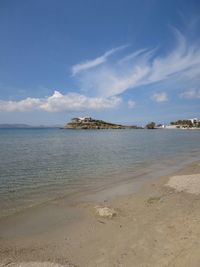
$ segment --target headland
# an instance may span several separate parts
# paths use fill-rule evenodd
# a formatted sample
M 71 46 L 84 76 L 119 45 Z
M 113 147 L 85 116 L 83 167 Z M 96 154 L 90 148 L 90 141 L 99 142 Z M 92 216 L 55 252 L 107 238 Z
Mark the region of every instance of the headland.
M 142 128 L 134 125 L 130 126 L 118 124 L 111 123 L 101 120 L 94 119 L 90 117 L 82 117 L 78 118 L 74 118 L 68 123 L 63 127 L 66 129 L 135 129 Z

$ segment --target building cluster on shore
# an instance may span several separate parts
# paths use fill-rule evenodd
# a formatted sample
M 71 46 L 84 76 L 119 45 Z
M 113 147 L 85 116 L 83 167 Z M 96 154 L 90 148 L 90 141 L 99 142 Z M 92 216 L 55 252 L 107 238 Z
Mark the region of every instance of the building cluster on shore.
M 156 125 L 155 128 L 168 129 L 195 129 L 200 128 L 200 119 L 196 118 L 192 118 L 192 119 L 179 120 L 172 122 L 168 125 L 160 124 Z
M 78 118 L 73 118 L 71 119 L 71 123 L 86 123 L 94 121 L 95 120 L 90 117 L 76 117 Z

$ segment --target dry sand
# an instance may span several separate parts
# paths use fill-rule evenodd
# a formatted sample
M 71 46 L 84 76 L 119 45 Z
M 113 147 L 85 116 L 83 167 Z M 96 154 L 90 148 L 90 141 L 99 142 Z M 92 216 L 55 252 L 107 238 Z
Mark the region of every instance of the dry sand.
M 73 266 L 92 267 L 96 266 L 103 267 L 162 267 L 166 266 L 183 267 L 200 267 L 200 261 L 200 165 L 195 163 L 169 177 L 163 177 L 154 181 L 147 182 L 138 193 L 121 196 L 101 203 L 96 203 L 93 197 L 80 200 L 74 201 L 67 199 L 57 200 L 46 205 L 0 220 L 0 266 L 15 267 L 50 267 Z M 96 212 L 96 206 L 111 208 L 116 216 L 100 217 Z
M 196 195 L 200 194 L 200 174 L 192 174 L 190 175 L 182 175 L 174 176 L 170 177 L 170 178 L 167 184 L 166 185 L 173 188 L 178 192 L 187 192 L 192 194 L 196 194 Z

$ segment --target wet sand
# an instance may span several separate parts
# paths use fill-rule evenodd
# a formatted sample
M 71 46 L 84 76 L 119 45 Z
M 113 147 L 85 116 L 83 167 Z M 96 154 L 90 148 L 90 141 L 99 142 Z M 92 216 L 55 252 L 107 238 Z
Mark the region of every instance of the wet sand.
M 102 267 L 123 266 L 160 267 L 165 266 L 200 267 L 200 192 L 188 191 L 187 184 L 191 188 L 188 179 L 192 176 L 193 188 L 200 188 L 200 163 L 193 163 L 183 169 L 164 177 L 146 180 L 146 182 L 141 184 L 137 191 L 134 191 L 134 183 L 128 183 L 110 190 L 104 190 L 87 194 L 78 194 L 71 198 L 58 199 L 50 202 L 18 213 L 0 220 L 0 266 L 17 267 L 44 267 L 79 266 L 88 267 L 98 266 Z M 112 218 L 100 217 L 96 212 L 96 205 L 111 208 L 117 213 Z M 124 194 L 116 194 L 121 191 L 122 190 Z

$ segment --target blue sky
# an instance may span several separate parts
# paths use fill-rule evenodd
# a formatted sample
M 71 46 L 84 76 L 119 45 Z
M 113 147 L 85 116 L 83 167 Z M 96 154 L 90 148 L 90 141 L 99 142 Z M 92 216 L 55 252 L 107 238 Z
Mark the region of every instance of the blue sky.
M 164 123 L 181 118 L 200 117 L 200 1 L 196 0 L 101 0 L 41 0 L 0 0 L 0 123 L 58 124 L 63 124 L 73 116 L 90 116 L 110 121 L 129 124 L 144 124 L 152 120 L 157 122 Z

